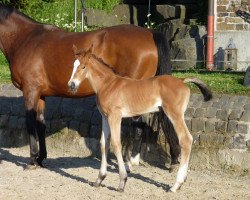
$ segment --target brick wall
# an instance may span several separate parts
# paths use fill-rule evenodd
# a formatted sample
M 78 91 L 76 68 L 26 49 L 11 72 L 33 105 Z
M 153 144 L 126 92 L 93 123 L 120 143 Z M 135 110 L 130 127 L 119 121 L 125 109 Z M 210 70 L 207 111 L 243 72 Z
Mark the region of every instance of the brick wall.
M 250 31 L 250 23 L 246 21 L 240 17 L 236 15 L 236 11 L 238 10 L 245 11 L 248 13 L 250 12 L 250 0 L 218 0 L 215 4 L 216 20 L 216 30 L 219 31 Z

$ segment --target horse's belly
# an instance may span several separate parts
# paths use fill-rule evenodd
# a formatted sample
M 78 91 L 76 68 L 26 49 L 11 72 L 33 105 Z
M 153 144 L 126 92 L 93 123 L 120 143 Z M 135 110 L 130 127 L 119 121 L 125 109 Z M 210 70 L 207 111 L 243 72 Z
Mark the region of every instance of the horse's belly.
M 122 117 L 131 117 L 140 115 L 148 113 L 156 112 L 159 111 L 159 108 L 161 105 L 162 104 L 160 100 L 155 102 L 154 103 L 154 104 L 146 106 L 138 105 L 140 106 L 126 107 L 122 108 Z

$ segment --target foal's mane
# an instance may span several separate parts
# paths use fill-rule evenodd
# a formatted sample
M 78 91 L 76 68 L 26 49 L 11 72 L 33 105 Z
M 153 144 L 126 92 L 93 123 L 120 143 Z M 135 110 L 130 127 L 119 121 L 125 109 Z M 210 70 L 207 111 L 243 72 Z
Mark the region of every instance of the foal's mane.
M 96 56 L 96 55 L 92 53 L 90 54 L 92 58 L 93 57 L 95 59 L 104 66 L 113 72 L 113 73 L 121 76 L 122 75 L 118 73 L 113 69 L 115 68 L 111 66 L 104 62 L 102 58 Z
M 13 13 L 15 13 L 22 16 L 28 20 L 32 21 L 32 22 L 40 24 L 40 23 L 36 21 L 28 16 L 22 13 L 16 9 L 12 7 L 4 5 L 5 4 L 0 3 L 0 22 L 2 22 L 7 19 L 8 19 L 9 16 Z

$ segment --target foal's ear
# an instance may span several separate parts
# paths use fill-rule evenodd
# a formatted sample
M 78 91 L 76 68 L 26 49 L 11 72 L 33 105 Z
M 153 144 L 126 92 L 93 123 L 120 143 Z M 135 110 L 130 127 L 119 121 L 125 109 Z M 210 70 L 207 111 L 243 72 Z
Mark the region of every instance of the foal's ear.
M 88 53 L 92 53 L 93 49 L 93 43 L 87 51 Z
M 74 53 L 75 56 L 77 53 L 77 48 L 74 43 L 72 49 Z

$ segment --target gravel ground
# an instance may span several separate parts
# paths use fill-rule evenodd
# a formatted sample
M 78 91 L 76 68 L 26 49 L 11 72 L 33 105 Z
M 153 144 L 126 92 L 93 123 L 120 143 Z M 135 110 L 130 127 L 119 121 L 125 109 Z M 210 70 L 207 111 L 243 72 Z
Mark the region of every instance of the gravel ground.
M 45 161 L 47 168 L 40 168 L 33 170 L 23 170 L 29 161 L 29 150 L 27 146 L 20 148 L 0 148 L 0 156 L 1 160 L 0 169 L 0 200 L 15 200 L 30 199 L 48 200 L 60 199 L 64 200 L 87 199 L 97 199 L 101 200 L 112 199 L 124 199 L 128 200 L 137 199 L 151 199 L 155 200 L 160 199 L 189 199 L 193 200 L 212 199 L 230 199 L 235 200 L 250 199 L 250 175 L 242 175 L 235 173 L 227 173 L 219 171 L 197 171 L 190 170 L 188 174 L 188 179 L 182 187 L 177 193 L 168 192 L 170 186 L 174 183 L 176 172 L 170 173 L 165 169 L 160 168 L 148 165 L 142 165 L 134 167 L 132 172 L 129 175 L 127 183 L 125 188 L 125 192 L 120 193 L 115 190 L 118 187 L 119 179 L 116 162 L 115 160 L 110 160 L 108 170 L 108 174 L 101 187 L 97 189 L 91 185 L 97 177 L 100 164 L 100 160 L 93 157 L 78 157 L 67 152 L 67 154 L 55 150 L 49 154 L 49 158 Z

